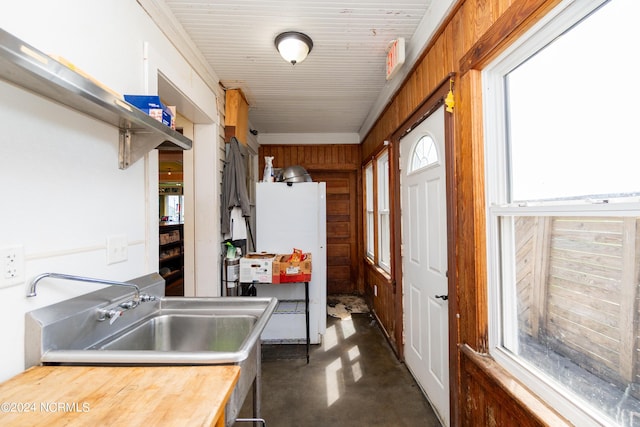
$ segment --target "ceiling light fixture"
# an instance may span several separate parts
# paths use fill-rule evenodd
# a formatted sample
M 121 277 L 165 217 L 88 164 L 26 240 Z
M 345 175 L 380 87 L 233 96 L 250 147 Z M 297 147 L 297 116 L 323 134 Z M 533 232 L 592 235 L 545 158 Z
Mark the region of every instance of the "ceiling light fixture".
M 311 38 L 305 34 L 299 32 L 291 31 L 289 32 L 284 32 L 278 35 L 275 39 L 275 45 L 280 54 L 285 60 L 293 65 L 303 61 L 307 56 L 313 47 L 313 42 Z

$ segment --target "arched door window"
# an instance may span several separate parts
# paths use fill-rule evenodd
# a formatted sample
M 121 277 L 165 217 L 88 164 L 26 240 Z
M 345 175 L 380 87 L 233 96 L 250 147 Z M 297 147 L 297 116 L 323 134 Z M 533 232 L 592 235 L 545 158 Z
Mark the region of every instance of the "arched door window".
M 409 167 L 409 173 L 411 173 L 438 163 L 439 157 L 435 141 L 431 135 L 427 134 L 420 138 L 415 145 L 411 157 Z

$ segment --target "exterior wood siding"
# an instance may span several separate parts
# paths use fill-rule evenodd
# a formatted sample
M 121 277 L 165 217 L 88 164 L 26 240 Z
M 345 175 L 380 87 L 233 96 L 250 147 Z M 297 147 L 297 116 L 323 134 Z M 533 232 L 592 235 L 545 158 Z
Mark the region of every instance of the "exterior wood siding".
M 520 329 L 560 354 L 568 356 L 579 365 L 610 382 L 623 386 L 629 383 L 638 383 L 637 356 L 639 352 L 637 338 L 640 334 L 637 324 L 638 273 L 640 257 L 638 250 L 640 231 L 639 218 L 601 217 L 518 217 L 515 222 L 516 228 L 515 239 L 519 262 L 516 266 L 518 308 L 525 308 L 518 312 Z M 635 386 L 630 393 L 636 395 Z M 586 343 L 584 336 L 590 337 Z
M 561 425 L 566 422 L 524 387 L 520 386 L 487 355 L 488 332 L 485 235 L 484 158 L 483 121 L 480 70 L 556 5 L 560 0 L 460 0 L 436 34 L 423 55 L 363 140 L 362 147 L 362 163 L 371 158 L 405 123 L 450 74 L 454 75 L 453 141 L 449 154 L 453 180 L 448 221 L 452 223 L 450 257 L 450 309 L 454 311 L 450 318 L 450 337 L 453 350 L 450 356 L 452 397 L 451 425 Z M 393 279 L 383 283 L 365 261 L 365 294 L 372 297 L 374 284 L 378 287 L 378 295 L 373 300 L 373 305 L 393 344 L 402 346 L 402 333 L 397 302 L 384 300 L 395 296 L 384 290 L 392 288 Z M 398 173 L 397 164 L 392 166 L 392 173 Z M 395 254 L 400 254 L 398 241 Z

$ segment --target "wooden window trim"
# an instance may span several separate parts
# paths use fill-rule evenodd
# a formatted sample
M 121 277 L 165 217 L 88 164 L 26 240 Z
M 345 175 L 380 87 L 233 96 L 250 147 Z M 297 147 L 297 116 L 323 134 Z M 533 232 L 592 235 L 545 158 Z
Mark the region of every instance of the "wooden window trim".
M 376 201 L 374 192 L 375 186 L 375 160 L 373 159 L 364 165 L 362 175 L 364 176 L 363 183 L 364 204 L 364 216 L 363 221 L 365 232 L 365 239 L 366 237 L 364 256 L 365 261 L 375 266 L 376 250 L 376 207 Z M 371 192 L 372 206 L 373 228 L 373 246 L 372 257 L 369 256 L 368 248 L 369 246 L 369 232 L 368 216 L 369 214 L 368 205 L 367 176 L 367 169 L 371 166 L 372 175 L 371 184 L 372 185 Z
M 529 418 L 536 421 L 539 425 L 570 426 L 572 425 L 569 421 L 556 412 L 553 408 L 543 402 L 525 386 L 518 381 L 491 357 L 486 354 L 476 352 L 469 345 L 465 344 L 460 346 L 460 350 L 462 354 L 462 363 L 464 363 L 464 358 L 468 359 L 472 363 L 467 363 L 467 374 L 480 384 L 483 382 L 483 377 L 486 376 L 492 378 L 499 389 L 508 396 L 518 402 Z
M 473 69 L 480 70 L 515 40 L 523 34 L 544 16 L 559 4 L 563 0 L 521 0 L 512 4 L 474 44 L 461 59 L 459 63 L 459 71 L 462 75 Z
M 373 218 L 374 256 L 372 260 L 365 249 L 364 254 L 364 259 L 369 265 L 382 272 L 384 277 L 391 278 L 393 265 L 393 252 L 391 252 L 390 261 L 390 272 L 386 272 L 380 265 L 379 254 L 380 239 L 379 226 L 379 209 L 378 202 L 379 198 L 378 177 L 378 160 L 386 153 L 389 157 L 389 164 L 391 169 L 391 153 L 384 145 L 369 161 L 363 164 L 362 169 L 362 173 L 365 178 L 363 181 L 363 193 L 365 196 L 364 207 L 365 205 L 363 222 L 366 230 L 368 228 L 367 217 L 368 212 L 366 207 L 367 203 L 366 194 L 367 196 L 366 169 L 370 164 L 372 167 L 373 178 L 372 180 Z M 391 199 L 391 194 L 389 194 L 389 207 L 390 213 L 392 208 Z M 392 239 L 392 233 L 390 229 L 390 239 Z M 389 184 L 389 189 L 391 188 L 391 184 Z

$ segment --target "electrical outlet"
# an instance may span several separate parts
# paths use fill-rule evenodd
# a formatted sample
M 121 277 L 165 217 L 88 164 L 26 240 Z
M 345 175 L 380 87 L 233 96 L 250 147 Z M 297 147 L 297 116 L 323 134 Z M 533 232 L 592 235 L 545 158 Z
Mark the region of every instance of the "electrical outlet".
M 107 264 L 112 264 L 126 261 L 128 258 L 128 244 L 126 235 L 122 234 L 123 235 L 115 235 L 107 237 Z
M 0 276 L 0 287 L 7 287 L 17 285 L 24 282 L 24 250 L 22 246 L 14 246 L 0 249 L 0 267 L 2 268 Z

